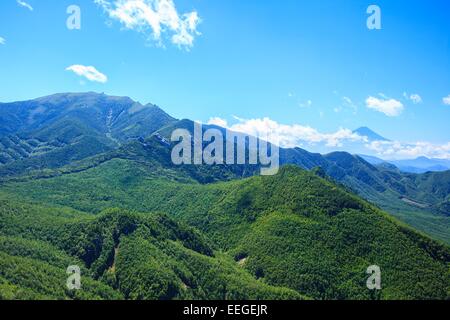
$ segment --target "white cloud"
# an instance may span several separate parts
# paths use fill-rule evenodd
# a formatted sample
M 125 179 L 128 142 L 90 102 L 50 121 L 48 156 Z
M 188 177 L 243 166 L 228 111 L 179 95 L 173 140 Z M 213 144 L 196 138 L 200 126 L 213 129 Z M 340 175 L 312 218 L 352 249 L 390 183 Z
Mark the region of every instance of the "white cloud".
M 2 37 L 0 37 L 0 45 L 4 45 L 6 42 L 6 40 Z
M 106 83 L 108 79 L 107 76 L 98 71 L 95 67 L 91 66 L 76 65 L 73 65 L 66 68 L 67 71 L 71 71 L 80 76 L 84 77 L 90 81 L 104 83 Z
M 31 5 L 24 1 L 20 0 L 16 0 L 17 4 L 22 7 L 29 9 L 31 11 L 33 11 L 33 7 Z
M 229 126 L 226 120 L 217 117 L 209 119 L 208 124 L 213 124 L 221 126 L 233 131 L 244 133 L 266 139 L 273 143 L 275 143 L 282 147 L 299 147 L 307 144 L 311 145 L 320 144 L 324 144 L 328 147 L 341 147 L 345 141 L 355 141 L 368 142 L 366 137 L 363 137 L 347 129 L 342 128 L 333 133 L 322 133 L 315 129 L 309 126 L 305 126 L 297 124 L 289 125 L 281 124 L 266 117 L 262 119 L 242 119 L 233 117 L 240 122 Z
M 213 125 L 220 126 L 220 127 L 227 128 L 228 124 L 227 121 L 218 117 L 212 117 L 214 118 L 210 118 L 210 120 L 208 122 L 209 125 Z
M 410 94 L 410 100 L 415 104 L 417 104 L 422 103 L 422 99 L 420 95 L 416 94 L 412 94 L 411 96 Z
M 404 143 L 396 141 L 374 141 L 366 145 L 367 148 L 372 151 L 378 156 L 388 160 L 409 159 L 416 158 L 422 156 L 430 158 L 450 159 L 450 142 L 440 145 L 422 141 L 413 143 Z
M 329 133 L 323 133 L 314 128 L 297 124 L 289 125 L 281 124 L 269 118 L 255 119 L 242 119 L 235 116 L 233 118 L 239 122 L 229 125 L 227 121 L 218 117 L 211 118 L 207 124 L 214 124 L 233 131 L 259 137 L 286 148 L 302 147 L 309 150 L 318 148 L 324 151 L 329 152 L 337 150 L 345 150 L 350 151 L 353 147 L 357 147 L 358 153 L 369 154 L 388 160 L 410 159 L 425 156 L 431 158 L 450 159 L 450 142 L 441 145 L 423 141 L 412 143 L 406 143 L 395 141 L 369 141 L 368 138 L 357 134 L 346 128 L 341 128 L 335 132 Z
M 448 96 L 443 98 L 443 103 L 447 105 L 450 105 L 450 95 L 448 95 Z
M 201 35 L 197 30 L 197 26 L 202 21 L 196 11 L 185 13 L 180 15 L 177 11 L 173 0 L 94 0 L 94 2 L 101 6 L 107 13 L 111 19 L 117 20 L 124 25 L 125 28 L 149 35 L 149 38 L 155 41 L 159 45 L 163 45 L 163 41 L 162 37 L 166 34 L 170 35 L 170 41 L 180 47 L 189 48 L 193 46 L 195 36 Z
M 381 94 L 379 95 L 383 97 L 383 99 L 379 99 L 371 96 L 366 99 L 366 106 L 371 109 L 384 113 L 387 116 L 392 117 L 399 116 L 402 112 L 404 108 L 403 104 L 401 102 L 394 99 L 390 99 L 385 96 Z
M 413 104 L 419 104 L 423 102 L 423 101 L 420 95 L 416 93 L 408 95 L 405 91 L 403 94 L 404 98 L 413 102 Z

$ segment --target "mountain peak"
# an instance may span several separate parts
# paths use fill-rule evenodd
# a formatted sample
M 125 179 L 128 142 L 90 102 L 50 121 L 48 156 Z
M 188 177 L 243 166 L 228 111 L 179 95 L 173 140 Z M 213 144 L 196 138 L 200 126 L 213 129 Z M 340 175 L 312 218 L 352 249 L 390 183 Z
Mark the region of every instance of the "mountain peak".
M 75 93 L 71 92 L 67 92 L 65 93 L 58 93 L 51 95 L 46 96 L 35 99 L 32 101 L 43 103 L 57 104 L 67 102 L 72 102 L 74 101 L 88 103 L 108 101 L 111 102 L 115 101 L 119 101 L 125 103 L 135 103 L 131 98 L 124 96 L 122 97 L 118 96 L 114 96 L 108 95 L 104 93 L 90 92 L 79 92 Z
M 389 140 L 378 134 L 369 128 L 367 127 L 361 127 L 353 131 L 353 133 L 356 133 L 362 136 L 364 136 L 368 138 L 370 142 L 371 141 L 389 141 Z

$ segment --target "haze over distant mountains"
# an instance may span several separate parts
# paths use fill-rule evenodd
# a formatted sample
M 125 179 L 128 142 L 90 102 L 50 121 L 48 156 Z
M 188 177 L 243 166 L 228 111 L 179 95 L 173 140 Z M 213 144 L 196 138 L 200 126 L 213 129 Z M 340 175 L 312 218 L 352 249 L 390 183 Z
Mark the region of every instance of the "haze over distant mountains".
M 437 171 L 435 172 L 450 170 L 450 160 L 444 159 L 432 159 L 425 157 L 419 157 L 415 159 L 405 160 L 383 160 L 374 156 L 360 155 L 363 158 L 370 163 L 375 165 L 379 165 L 383 163 L 387 163 L 391 164 L 395 166 L 404 172 L 417 173 L 421 173 L 430 172 Z
M 363 158 L 370 163 L 375 165 L 379 165 L 385 163 L 391 164 L 395 166 L 404 172 L 415 173 L 422 173 L 436 171 L 443 171 L 450 170 L 450 159 L 437 159 L 429 158 L 422 156 L 414 159 L 394 160 L 385 160 L 375 156 L 371 155 L 363 154 L 358 154 Z M 353 132 L 362 136 L 367 137 L 368 142 L 379 141 L 392 141 L 378 134 L 372 130 L 366 127 L 361 127 Z

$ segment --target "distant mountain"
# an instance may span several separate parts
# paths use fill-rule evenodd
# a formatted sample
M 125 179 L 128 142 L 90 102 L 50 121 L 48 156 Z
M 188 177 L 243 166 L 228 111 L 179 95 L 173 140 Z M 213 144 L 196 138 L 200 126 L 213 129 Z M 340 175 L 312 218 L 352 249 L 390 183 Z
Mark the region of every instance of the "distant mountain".
M 418 173 L 424 173 L 430 171 L 443 171 L 450 170 L 450 160 L 442 159 L 432 159 L 425 157 L 420 157 L 415 159 L 409 160 L 401 160 L 389 161 L 389 163 L 393 164 L 401 170 L 405 172 Z
M 436 172 L 450 170 L 450 160 L 444 159 L 430 159 L 426 157 L 419 157 L 415 159 L 393 160 L 384 160 L 372 155 L 361 154 L 360 156 L 364 159 L 370 163 L 374 165 L 385 165 L 386 163 L 391 164 L 395 166 L 399 169 L 404 172 L 411 173 L 422 173 L 435 171 Z M 353 132 L 362 136 L 366 136 L 370 142 L 373 141 L 391 141 L 376 133 L 370 129 L 366 127 L 361 127 Z
M 363 155 L 359 155 L 364 159 L 370 163 L 374 165 L 384 165 L 389 164 L 394 166 L 403 172 L 410 173 L 414 173 L 439 172 L 450 170 L 450 160 L 444 159 L 432 159 L 425 157 L 421 157 L 414 159 L 406 160 L 384 160 L 373 156 Z
M 21 173 L 31 169 L 55 168 L 100 153 L 114 149 L 131 138 L 146 137 L 158 129 L 176 120 L 171 117 L 155 105 L 143 105 L 126 97 L 116 97 L 89 92 L 91 93 L 69 93 L 57 94 L 28 101 L 0 104 L 0 175 Z
M 347 139 L 340 144 L 331 146 L 326 142 L 324 141 L 316 143 L 306 143 L 305 146 L 308 150 L 318 153 L 325 154 L 336 151 L 343 152 L 347 152 L 353 154 L 369 154 L 373 156 L 376 155 L 368 148 L 367 144 L 376 141 L 387 142 L 391 141 L 370 129 L 366 127 L 362 127 L 353 131 L 353 135 L 354 135 L 352 139 Z
M 361 127 L 353 131 L 353 133 L 357 133 L 358 135 L 367 137 L 369 141 L 391 141 L 387 139 L 378 134 L 367 127 Z
M 173 121 L 173 119 L 155 105 L 143 105 L 126 97 L 117 97 L 89 92 L 87 93 L 62 93 L 27 101 L 0 104 L 0 134 L 3 136 L 20 132 L 33 132 L 66 119 L 75 119 L 98 132 L 104 134 L 110 133 L 112 137 L 117 139 L 149 134 L 160 127 L 158 122 L 163 121 Z M 143 128 L 143 122 L 154 118 L 158 121 L 148 121 Z

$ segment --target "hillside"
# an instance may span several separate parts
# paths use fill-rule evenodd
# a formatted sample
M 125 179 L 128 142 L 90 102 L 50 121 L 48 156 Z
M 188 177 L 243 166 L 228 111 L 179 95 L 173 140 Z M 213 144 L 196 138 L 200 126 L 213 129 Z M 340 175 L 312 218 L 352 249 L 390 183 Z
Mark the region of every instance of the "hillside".
M 324 173 L 338 183 L 345 186 L 365 199 L 371 202 L 403 221 L 417 229 L 426 233 L 434 238 L 450 244 L 450 211 L 448 207 L 448 195 L 445 191 L 450 188 L 450 183 L 446 177 L 450 171 L 418 175 L 401 172 L 393 166 L 374 166 L 361 157 L 344 152 L 335 152 L 324 155 L 309 152 L 300 148 L 280 148 L 280 165 L 294 164 L 304 169 L 309 170 L 319 167 L 323 169 Z M 172 131 L 177 128 L 182 128 L 193 132 L 193 122 L 189 120 L 181 120 L 164 127 L 157 132 L 168 140 Z M 247 177 L 259 171 L 257 167 L 243 166 L 244 170 L 233 172 L 239 177 Z M 433 189 L 423 190 L 426 184 L 418 183 L 422 180 L 427 180 L 429 175 L 433 177 Z M 224 129 L 214 126 L 203 126 L 204 130 L 211 128 L 217 128 L 224 131 Z M 434 188 L 443 192 L 433 192 Z M 222 175 L 222 177 L 229 177 L 229 175 Z
M 143 105 L 126 97 L 116 97 L 93 93 L 64 93 L 22 102 L 4 103 L 0 105 L 0 176 L 22 174 L 30 170 L 56 168 L 101 153 L 115 149 L 128 140 L 146 136 L 175 120 L 156 106 L 150 104 Z
M 422 190 L 425 185 L 418 182 L 428 174 L 414 175 L 401 172 L 393 166 L 381 165 L 376 166 L 372 165 L 360 157 L 343 152 L 337 152 L 326 155 L 310 153 L 300 148 L 290 149 L 280 148 L 280 164 L 294 164 L 309 171 L 320 166 L 329 177 L 403 221 L 417 229 L 426 233 L 436 239 L 450 243 L 450 219 L 447 194 L 429 192 L 430 189 Z M 181 128 L 193 131 L 193 122 L 185 119 L 180 121 L 156 122 L 160 124 L 166 123 L 152 135 L 147 138 L 139 137 L 132 139 L 125 140 L 119 145 L 108 147 L 106 153 L 99 149 L 103 145 L 92 141 L 93 145 L 80 143 L 79 148 L 75 148 L 71 145 L 72 152 L 64 153 L 62 157 L 57 155 L 48 160 L 52 153 L 44 154 L 46 161 L 40 161 L 38 157 L 30 157 L 24 161 L 18 160 L 6 165 L 0 165 L 0 180 L 17 179 L 18 176 L 32 172 L 33 176 L 43 177 L 57 175 L 66 172 L 78 171 L 95 166 L 109 159 L 117 158 L 122 159 L 137 159 L 145 163 L 160 163 L 160 166 L 172 168 L 170 157 L 171 146 L 159 137 L 169 140 L 174 129 Z M 252 176 L 259 171 L 259 166 L 243 165 L 226 166 L 185 166 L 173 174 L 178 175 L 180 170 L 192 179 L 202 183 L 208 183 Z M 432 173 L 435 188 L 445 190 L 449 188 L 450 184 L 445 177 L 447 172 Z M 204 126 L 204 129 L 213 128 L 224 131 L 224 129 L 216 126 Z M 34 168 L 41 168 L 40 171 L 29 171 Z M 91 153 L 96 154 L 92 157 L 86 157 Z M 105 134 L 102 139 L 109 140 Z M 37 162 L 37 166 L 33 167 L 33 162 Z M 127 102 L 129 98 L 121 98 Z M 73 161 L 81 157 L 81 161 Z M 73 152 L 76 157 L 70 157 Z M 76 132 L 71 129 L 67 132 Z M 65 168 L 61 166 L 68 164 Z
M 213 251 L 204 238 L 195 230 L 180 224 L 161 214 L 142 214 L 116 209 L 106 210 L 95 218 L 81 213 L 59 208 L 52 208 L 33 205 L 23 205 L 3 198 L 0 202 L 0 299 L 244 299 L 302 299 L 303 296 L 292 290 L 267 285 L 259 282 L 227 256 Z M 68 291 L 65 286 L 67 276 L 65 271 L 68 265 L 77 265 L 82 267 L 82 290 Z
M 404 222 L 416 228 L 439 240 L 450 243 L 450 211 L 448 205 L 448 191 L 450 184 L 447 177 L 450 171 L 419 174 L 403 173 L 394 167 L 381 165 L 375 166 L 369 163 L 360 157 L 343 152 L 336 152 L 322 156 L 315 155 L 316 162 L 305 164 L 304 157 L 296 158 L 297 150 L 288 149 L 284 152 L 289 157 L 283 157 L 283 152 L 281 162 L 285 164 L 295 164 L 306 169 L 312 169 L 317 166 L 322 168 L 326 174 L 337 182 L 345 186 L 360 196 L 378 206 Z
M 16 197 L 67 207 L 102 215 L 101 211 L 111 207 L 137 210 L 143 212 L 164 212 L 177 220 L 192 226 L 204 234 L 215 250 L 226 251 L 228 259 L 233 259 L 255 278 L 268 285 L 289 288 L 305 296 L 317 299 L 392 299 L 445 298 L 450 284 L 448 276 L 449 249 L 397 222 L 384 213 L 332 183 L 306 171 L 293 167 L 284 167 L 278 175 L 271 177 L 256 176 L 242 180 L 205 184 L 198 183 L 186 174 L 184 182 L 174 179 L 174 169 L 166 169 L 155 174 L 154 168 L 132 160 L 114 159 L 86 171 L 56 177 L 9 184 L 3 188 L 10 198 Z M 379 296 L 371 296 L 365 285 L 365 268 L 373 264 L 381 265 L 384 275 L 384 289 Z
M 406 174 L 389 165 L 372 165 L 360 157 L 341 152 L 324 155 L 310 153 L 301 149 L 280 149 L 280 161 L 283 166 L 276 176 L 259 176 L 259 165 L 176 166 L 172 163 L 169 136 L 176 127 L 192 130 L 193 122 L 189 120 L 176 121 L 155 106 L 137 104 L 130 99 L 93 94 L 61 94 L 29 102 L 43 105 L 49 113 L 36 123 L 27 123 L 26 103 L 18 103 L 25 115 L 14 114 L 15 107 L 9 104 L 3 119 L 16 118 L 16 122 L 2 130 L 7 152 L 31 137 L 44 141 L 58 141 L 66 144 L 43 150 L 38 154 L 28 153 L 0 166 L 0 298 L 35 299 L 448 299 L 450 293 L 449 246 L 432 240 L 427 235 L 450 244 L 449 187 L 448 172 L 419 174 Z M 65 290 L 66 267 L 73 264 L 81 266 L 86 282 L 84 291 Z M 375 264 L 381 266 L 383 290 L 374 293 L 365 287 L 367 267 Z M 108 108 L 122 111 L 114 122 Z M 32 281 L 28 275 L 37 272 Z

